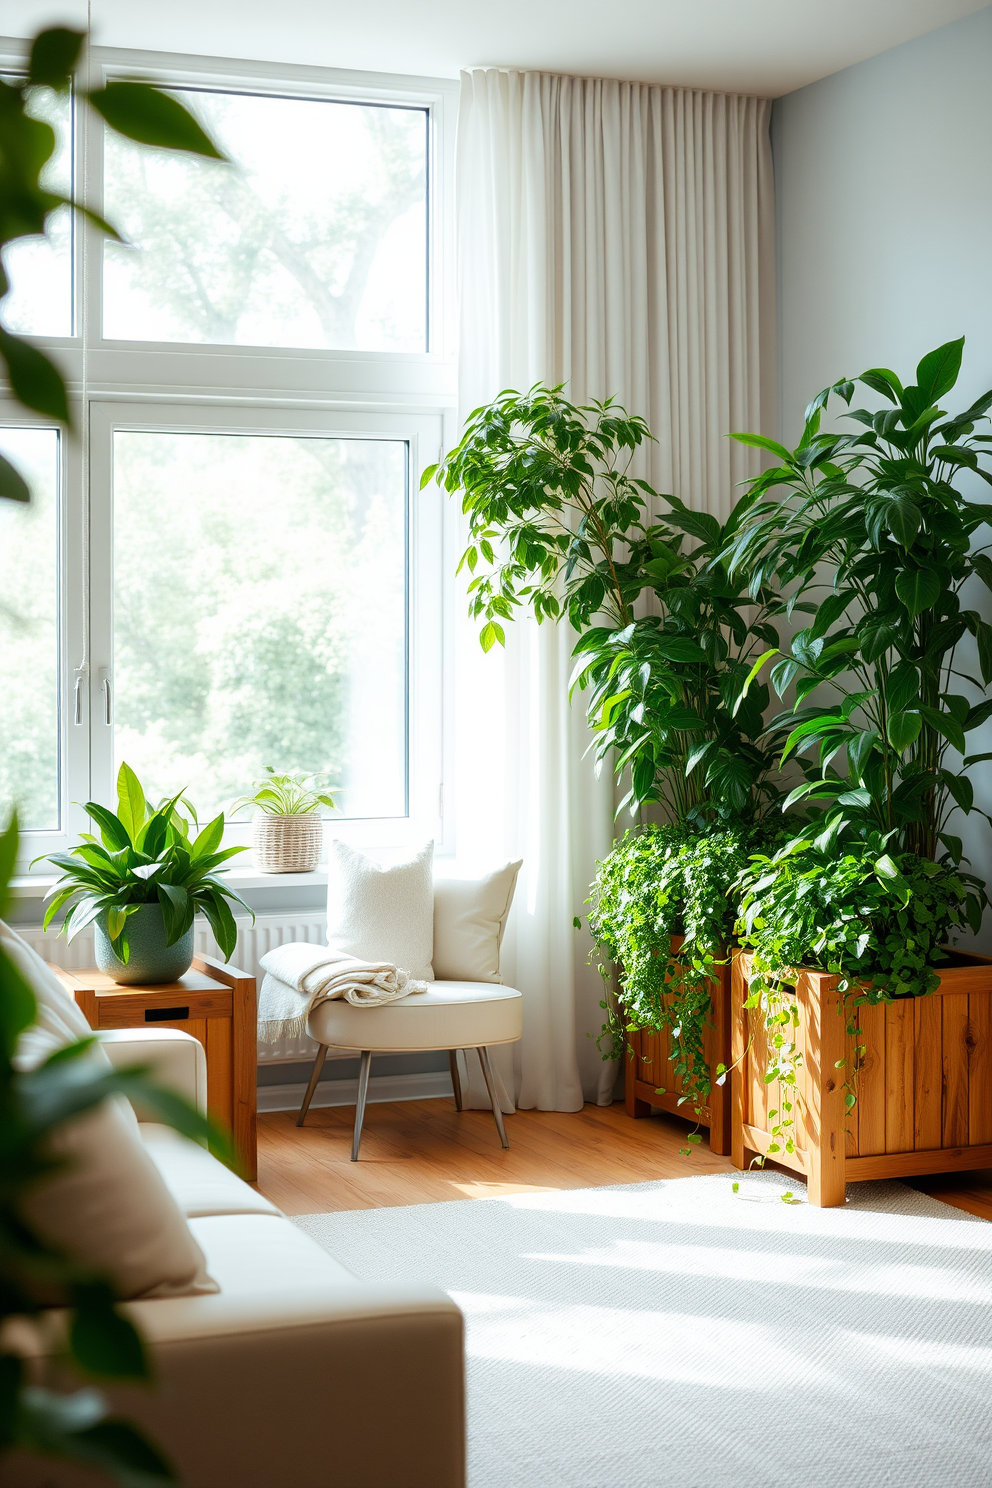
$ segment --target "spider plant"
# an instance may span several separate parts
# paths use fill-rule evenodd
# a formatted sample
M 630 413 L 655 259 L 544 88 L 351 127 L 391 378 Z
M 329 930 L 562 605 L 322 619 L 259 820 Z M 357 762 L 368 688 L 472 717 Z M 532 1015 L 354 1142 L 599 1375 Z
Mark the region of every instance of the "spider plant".
M 230 807 L 232 815 L 242 810 L 256 808 L 263 813 L 273 815 L 307 815 L 316 813 L 323 806 L 334 811 L 336 804 L 327 787 L 320 788 L 325 777 L 317 774 L 301 772 L 276 774 L 272 767 L 266 767 L 266 777 L 252 782 L 252 793 L 238 798 Z

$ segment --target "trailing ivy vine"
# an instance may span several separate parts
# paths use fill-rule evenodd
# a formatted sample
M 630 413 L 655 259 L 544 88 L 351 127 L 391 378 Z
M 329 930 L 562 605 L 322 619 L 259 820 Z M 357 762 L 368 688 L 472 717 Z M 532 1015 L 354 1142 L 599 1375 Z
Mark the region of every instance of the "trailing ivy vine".
M 683 1088 L 680 1101 L 698 1118 L 704 1113 L 714 1080 L 721 1084 L 727 1073 L 721 1064 L 711 1072 L 704 1056 L 703 1033 L 712 1013 L 711 986 L 726 963 L 738 908 L 732 889 L 746 869 L 751 855 L 782 840 L 788 829 L 778 820 L 718 825 L 685 822 L 630 829 L 598 867 L 590 903 L 589 926 L 596 941 L 603 978 L 611 978 L 614 963 L 620 970 L 620 1003 L 604 1000 L 612 1049 L 623 1048 L 627 1033 L 647 1028 L 669 1031 L 671 1069 Z M 684 937 L 677 950 L 673 950 L 673 937 Z

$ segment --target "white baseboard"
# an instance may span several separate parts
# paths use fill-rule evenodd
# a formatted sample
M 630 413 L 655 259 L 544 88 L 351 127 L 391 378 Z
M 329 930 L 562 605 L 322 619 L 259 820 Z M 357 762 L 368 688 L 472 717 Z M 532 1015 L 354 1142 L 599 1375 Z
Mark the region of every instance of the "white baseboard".
M 449 1073 L 438 1071 L 386 1076 L 370 1076 L 368 1102 L 402 1101 L 454 1097 Z M 258 1112 L 299 1110 L 306 1088 L 307 1080 L 297 1082 L 258 1087 Z M 358 1079 L 320 1081 L 311 1103 L 311 1108 L 356 1105 Z

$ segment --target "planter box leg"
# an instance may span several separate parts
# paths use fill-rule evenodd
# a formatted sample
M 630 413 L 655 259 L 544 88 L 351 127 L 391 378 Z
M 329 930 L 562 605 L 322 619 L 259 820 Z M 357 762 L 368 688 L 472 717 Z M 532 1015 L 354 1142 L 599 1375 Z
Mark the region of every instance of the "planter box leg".
M 845 1203 L 846 1108 L 845 1104 L 846 1044 L 845 1017 L 837 1011 L 838 998 L 833 979 L 812 978 L 803 972 L 798 979 L 797 995 L 806 1029 L 806 1087 L 809 1093 L 809 1108 L 805 1116 L 809 1133 L 808 1150 L 810 1163 L 808 1183 L 809 1203 L 821 1207 L 835 1207 Z
M 739 955 L 735 953 L 731 964 L 731 1063 L 729 1107 L 730 1153 L 734 1167 L 742 1171 L 745 1166 L 745 1153 L 743 1129 L 744 1117 L 744 1082 L 745 1052 L 747 1045 L 747 1013 L 743 1006 L 747 996 L 747 985 Z
M 625 1093 L 624 1098 L 626 1114 L 630 1117 L 635 1118 L 649 1117 L 652 1113 L 652 1108 L 649 1103 L 637 1097 L 634 1090 L 634 1060 L 628 1060 L 628 1065 L 625 1074 Z

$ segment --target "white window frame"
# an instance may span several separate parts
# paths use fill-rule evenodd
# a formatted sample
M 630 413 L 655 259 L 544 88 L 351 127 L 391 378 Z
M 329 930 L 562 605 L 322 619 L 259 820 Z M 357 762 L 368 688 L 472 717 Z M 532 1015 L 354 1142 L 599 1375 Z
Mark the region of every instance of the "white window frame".
M 439 853 L 453 850 L 448 814 L 443 811 L 445 769 L 450 753 L 451 563 L 457 538 L 455 513 L 435 490 L 419 493 L 420 471 L 436 460 L 454 436 L 453 160 L 457 83 L 441 80 L 93 48 L 89 61 L 91 87 L 110 77 L 142 77 L 169 87 L 195 86 L 285 97 L 405 104 L 426 109 L 429 118 L 430 240 L 429 350 L 403 353 L 116 341 L 102 338 L 102 240 L 93 228 L 77 224 L 74 236 L 74 336 L 36 339 L 62 366 L 79 435 L 63 437 L 60 575 L 62 584 L 61 689 L 62 831 L 25 833 L 21 873 L 38 854 L 66 849 L 88 825 L 80 803 L 92 798 L 113 805 L 102 685 L 112 666 L 110 595 L 111 434 L 114 427 L 394 437 L 410 441 L 411 460 L 409 816 L 401 818 L 337 822 L 334 832 L 362 847 L 402 847 L 433 836 Z M 80 110 L 75 117 L 75 192 L 99 209 L 102 198 L 103 125 Z M 0 424 L 41 423 L 8 401 L 0 404 Z M 23 44 L 0 41 L 0 65 L 23 66 Z M 231 842 L 247 840 L 247 827 L 231 827 Z M 77 679 L 80 723 L 73 722 Z M 32 872 L 51 875 L 50 867 L 38 863 Z
M 113 440 L 116 432 L 129 430 L 262 436 L 390 439 L 405 442 L 410 451 L 408 635 L 409 716 L 408 733 L 409 802 L 407 815 L 335 820 L 334 833 L 360 846 L 404 846 L 442 835 L 440 804 L 442 777 L 441 670 L 438 662 L 444 648 L 441 597 L 442 504 L 435 486 L 420 494 L 420 473 L 432 461 L 442 433 L 439 415 L 343 413 L 337 411 L 265 410 L 217 404 L 188 406 L 106 400 L 90 404 L 90 454 L 93 486 L 102 496 L 91 508 L 92 577 L 90 596 L 91 675 L 90 748 L 93 798 L 113 804 L 115 772 L 113 710 Z M 227 829 L 229 844 L 250 844 L 251 824 L 234 823 Z M 195 782 L 190 782 L 190 795 L 195 799 Z

